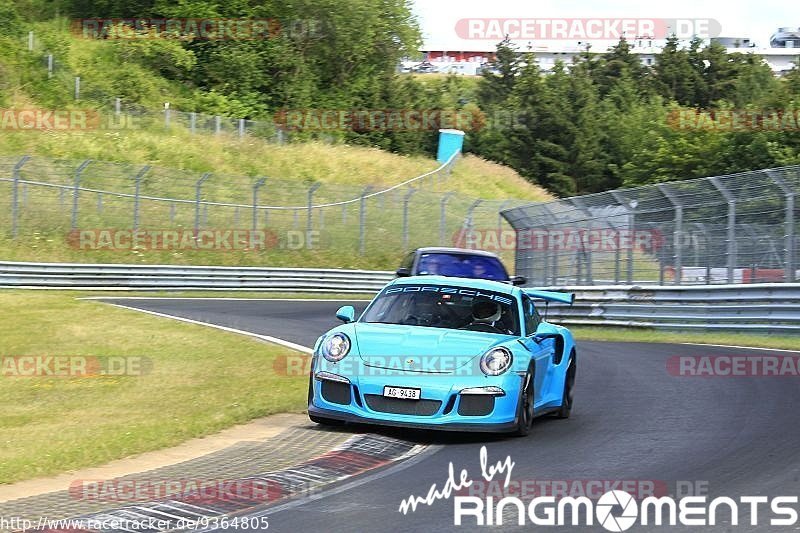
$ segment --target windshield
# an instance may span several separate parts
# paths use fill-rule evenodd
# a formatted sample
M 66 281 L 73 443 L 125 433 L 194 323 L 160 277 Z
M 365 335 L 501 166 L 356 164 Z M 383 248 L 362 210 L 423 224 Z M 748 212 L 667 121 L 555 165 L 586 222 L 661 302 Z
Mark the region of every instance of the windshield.
M 509 295 L 488 291 L 458 287 L 431 285 L 394 285 L 386 288 L 373 302 L 362 317 L 360 322 L 394 324 L 477 331 L 510 335 L 519 335 L 519 323 L 515 299 Z
M 424 253 L 420 257 L 417 269 L 419 275 L 441 275 L 445 276 L 495 280 L 500 281 L 508 281 L 508 276 L 501 262 L 496 257 L 449 253 Z

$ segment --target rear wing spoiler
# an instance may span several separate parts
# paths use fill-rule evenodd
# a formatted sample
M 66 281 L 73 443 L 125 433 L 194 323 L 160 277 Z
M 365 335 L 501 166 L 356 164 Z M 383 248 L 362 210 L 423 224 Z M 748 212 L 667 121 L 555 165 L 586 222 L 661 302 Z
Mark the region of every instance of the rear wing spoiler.
M 541 290 L 522 288 L 523 292 L 527 295 L 532 298 L 542 299 L 548 301 L 552 301 L 564 303 L 570 305 L 574 303 L 575 296 L 574 293 L 570 293 L 549 291 L 541 291 Z

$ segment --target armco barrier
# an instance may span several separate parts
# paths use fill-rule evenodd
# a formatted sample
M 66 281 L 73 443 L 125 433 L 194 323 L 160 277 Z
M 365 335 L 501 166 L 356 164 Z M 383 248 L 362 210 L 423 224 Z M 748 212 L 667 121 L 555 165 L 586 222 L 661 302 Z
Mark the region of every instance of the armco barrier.
M 566 325 L 619 326 L 687 330 L 700 330 L 751 331 L 787 334 L 800 332 L 800 284 L 775 283 L 770 284 L 682 286 L 592 286 L 552 287 L 548 289 L 576 292 L 576 297 L 574 306 L 550 304 L 548 315 L 552 321 Z
M 549 304 L 548 315 L 553 322 L 568 325 L 617 326 L 690 330 L 754 331 L 787 334 L 800 332 L 800 284 L 775 283 L 770 284 L 686 286 L 559 286 L 546 289 L 576 292 L 575 305 Z M 375 293 L 394 277 L 394 273 L 385 271 L 289 268 L 47 263 L 0 262 L 0 287 L 105 290 L 176 290 L 338 293 Z
M 375 293 L 393 278 L 393 273 L 380 271 L 294 268 L 237 267 L 104 264 L 35 263 L 0 262 L 0 287 L 112 290 L 239 290 L 293 292 Z

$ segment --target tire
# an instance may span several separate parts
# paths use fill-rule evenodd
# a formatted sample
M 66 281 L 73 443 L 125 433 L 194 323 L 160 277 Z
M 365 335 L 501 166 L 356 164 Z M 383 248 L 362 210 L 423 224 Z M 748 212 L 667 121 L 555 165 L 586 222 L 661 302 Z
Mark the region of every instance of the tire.
M 562 397 L 562 405 L 556 413 L 555 416 L 560 419 L 566 419 L 570 417 L 571 411 L 574 404 L 574 388 L 577 362 L 574 350 L 570 355 L 565 378 L 564 389 Z
M 534 406 L 534 381 L 533 364 L 528 369 L 523 380 L 522 389 L 517 409 L 517 426 L 514 434 L 521 437 L 529 435 L 533 422 Z

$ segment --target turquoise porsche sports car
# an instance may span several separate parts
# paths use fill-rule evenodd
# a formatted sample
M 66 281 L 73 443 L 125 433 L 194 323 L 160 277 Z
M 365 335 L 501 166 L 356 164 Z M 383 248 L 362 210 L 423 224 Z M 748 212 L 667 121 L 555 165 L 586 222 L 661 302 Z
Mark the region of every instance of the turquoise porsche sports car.
M 335 315 L 344 322 L 321 336 L 314 345 L 307 408 L 311 420 L 324 425 L 351 422 L 460 431 L 509 432 L 526 436 L 536 416 L 550 414 L 567 419 L 572 409 L 577 360 L 576 346 L 569 329 L 543 321 L 538 308 L 540 303 L 559 302 L 572 305 L 574 294 L 527 289 L 496 281 L 425 275 L 399 278 L 386 285 L 357 319 L 353 306 L 342 306 Z

